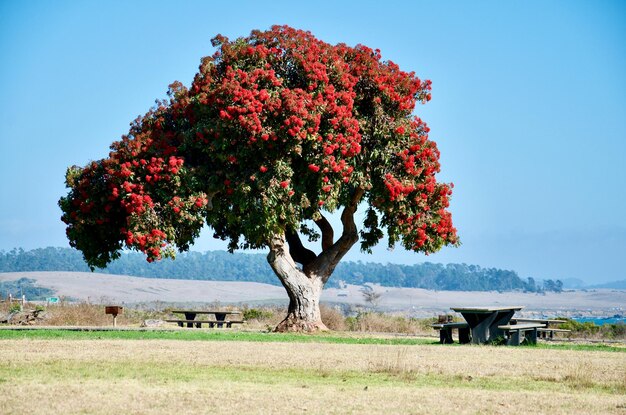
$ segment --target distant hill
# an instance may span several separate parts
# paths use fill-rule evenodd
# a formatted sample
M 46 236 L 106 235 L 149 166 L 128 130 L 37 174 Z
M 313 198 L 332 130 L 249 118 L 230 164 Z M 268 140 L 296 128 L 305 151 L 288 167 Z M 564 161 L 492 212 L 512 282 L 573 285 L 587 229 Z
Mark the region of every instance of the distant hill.
M 596 288 L 611 289 L 626 290 L 626 279 L 622 280 L 616 281 L 595 285 L 586 288 Z
M 361 285 L 369 283 L 390 287 L 422 288 L 432 290 L 473 291 L 506 291 L 519 290 L 532 292 L 543 291 L 561 291 L 563 284 L 559 281 L 545 280 L 538 284 L 531 278 L 522 280 L 515 271 L 481 267 L 476 265 L 458 264 L 442 264 L 426 263 L 406 265 L 354 262 L 341 262 L 326 287 L 338 287 L 342 284 Z M 176 260 L 165 260 L 153 263 L 146 262 L 144 256 L 138 253 L 126 253 L 98 273 L 138 276 L 142 277 L 218 281 L 244 281 L 280 285 L 279 281 L 267 263 L 265 254 L 230 253 L 223 251 L 208 251 L 203 253 L 191 252 L 179 254 Z M 79 252 L 73 249 L 49 247 L 27 251 L 20 249 L 14 249 L 8 252 L 0 250 L 0 272 L 62 271 L 85 272 L 90 271 Z
M 252 306 L 267 304 L 286 306 L 288 301 L 287 293 L 282 286 L 245 282 L 233 282 L 151 278 L 85 272 L 35 272 L 0 273 L 0 284 L 17 282 L 16 286 L 27 281 L 39 289 L 49 289 L 54 292 L 53 296 L 69 301 L 85 301 L 95 304 L 137 304 L 143 307 L 195 307 L 201 304 L 219 305 L 236 303 Z M 626 290 L 579 290 L 554 293 L 507 292 L 426 290 L 415 288 L 384 287 L 372 285 L 373 290 L 381 295 L 378 305 L 380 311 L 403 311 L 414 317 L 425 318 L 450 313 L 450 306 L 483 306 L 487 304 L 517 304 L 525 306 L 521 316 L 531 318 L 554 316 L 582 315 L 613 316 L 616 310 L 626 304 Z M 340 304 L 356 306 L 353 311 L 366 304 L 362 291 L 362 286 L 348 285 L 341 288 L 324 288 L 321 300 L 327 304 Z M 29 301 L 37 299 L 33 292 L 25 296 Z M 12 293 L 16 296 L 21 295 L 21 286 Z M 1 295 L 6 296 L 5 290 Z

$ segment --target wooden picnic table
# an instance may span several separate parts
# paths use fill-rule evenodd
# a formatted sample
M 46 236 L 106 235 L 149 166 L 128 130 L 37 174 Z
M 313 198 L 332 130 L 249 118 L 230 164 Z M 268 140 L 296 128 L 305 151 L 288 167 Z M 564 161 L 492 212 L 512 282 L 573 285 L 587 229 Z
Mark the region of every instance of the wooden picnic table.
M 521 310 L 523 306 L 489 306 L 485 307 L 451 307 L 452 310 L 461 314 L 468 324 L 471 332 L 471 344 L 483 344 L 496 339 L 496 338 L 505 336 L 505 330 L 498 328 L 498 326 L 508 325 L 515 312 Z
M 169 322 L 176 322 L 182 328 L 186 322 L 188 328 L 195 327 L 200 328 L 202 324 L 207 324 L 211 327 L 223 328 L 223 326 L 230 327 L 234 324 L 239 324 L 243 323 L 242 314 L 240 311 L 212 310 L 172 310 L 172 313 L 185 315 L 185 320 L 179 319 L 165 320 Z M 214 320 L 201 320 L 197 318 L 200 315 L 214 315 Z M 227 319 L 226 316 L 231 316 L 236 317 Z

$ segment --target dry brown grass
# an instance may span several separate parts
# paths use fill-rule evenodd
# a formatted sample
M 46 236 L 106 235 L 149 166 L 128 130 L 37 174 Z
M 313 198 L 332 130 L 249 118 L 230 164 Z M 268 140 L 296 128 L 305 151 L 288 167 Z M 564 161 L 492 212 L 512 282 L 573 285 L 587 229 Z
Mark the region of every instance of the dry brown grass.
M 85 413 L 108 414 L 117 412 L 150 414 L 177 413 L 430 413 L 436 412 L 504 414 L 526 411 L 560 414 L 623 414 L 626 406 L 626 361 L 623 353 L 594 351 L 589 352 L 525 348 L 354 345 L 303 343 L 280 343 L 106 340 L 30 340 L 0 340 L 0 413 Z
M 45 318 L 40 322 L 44 324 L 56 326 L 107 326 L 112 324 L 112 316 L 104 314 L 104 306 L 96 306 L 85 303 L 72 304 L 68 304 L 52 305 L 47 307 Z M 117 323 L 120 325 L 127 325 L 137 323 L 129 320 L 126 314 L 122 314 L 117 317 Z
M 320 307 L 321 315 L 322 320 L 327 327 L 331 330 L 338 331 L 345 331 L 347 328 L 346 319 L 342 312 L 336 308 L 322 304 Z
M 402 316 L 395 316 L 382 313 L 372 312 L 359 313 L 356 317 L 348 318 L 347 325 L 351 331 L 382 333 L 394 333 L 416 335 L 433 335 L 433 329 L 429 326 L 433 321 L 430 319 L 413 319 Z
M 97 304 L 85 302 L 66 302 L 64 301 L 58 304 L 52 304 L 44 306 L 45 312 L 41 314 L 42 318 L 34 322 L 33 325 L 46 326 L 111 326 L 113 322 L 113 316 L 105 314 L 105 303 Z M 117 316 L 117 326 L 123 326 L 138 327 L 147 319 L 154 319 L 161 320 L 175 317 L 171 312 L 171 307 L 160 306 L 158 305 L 150 308 L 132 307 L 124 307 L 123 313 Z M 223 306 L 219 305 L 206 305 L 197 308 L 200 309 L 205 309 L 213 308 L 228 309 L 232 308 Z M 37 306 L 33 303 L 28 303 L 24 310 L 32 310 Z
M 434 321 L 431 319 L 413 319 L 400 316 L 388 315 L 383 313 L 367 312 L 360 313 L 355 317 L 346 317 L 338 307 L 324 304 L 320 306 L 322 320 L 329 329 L 335 331 L 348 331 L 378 333 L 389 333 L 434 336 L 435 333 L 430 325 Z M 247 319 L 247 326 L 252 329 L 264 329 L 271 330 L 282 321 L 287 312 L 285 307 L 268 306 L 253 309 L 258 312 L 255 318 Z
M 45 308 L 45 314 L 43 319 L 37 322 L 38 325 L 61 326 L 112 326 L 113 316 L 105 314 L 105 306 L 101 304 L 92 304 L 84 302 L 78 303 L 63 302 L 59 304 L 50 305 Z M 146 319 L 164 319 L 168 314 L 167 310 L 143 310 L 136 308 L 131 308 L 125 307 L 122 314 L 117 316 L 117 324 L 121 326 L 138 326 Z

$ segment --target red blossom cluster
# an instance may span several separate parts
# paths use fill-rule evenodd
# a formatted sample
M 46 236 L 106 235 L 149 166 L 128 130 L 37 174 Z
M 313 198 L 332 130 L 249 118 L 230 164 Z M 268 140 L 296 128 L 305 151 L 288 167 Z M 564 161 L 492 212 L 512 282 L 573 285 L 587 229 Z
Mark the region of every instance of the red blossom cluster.
M 148 261 L 151 262 L 155 259 L 161 259 L 160 249 L 166 245 L 163 241 L 168 237 L 164 232 L 157 229 L 152 229 L 149 233 L 145 234 L 138 232 L 134 233 L 130 231 L 127 232 L 126 243 L 129 246 L 137 245 L 139 249 L 148 254 Z
M 172 253 L 166 248 L 171 244 L 183 246 L 192 240 L 204 222 L 202 212 L 209 201 L 205 192 L 188 188 L 184 182 L 187 171 L 184 165 L 184 158 L 179 153 L 180 138 L 166 122 L 172 120 L 175 113 L 172 109 L 178 101 L 173 99 L 169 106 L 162 105 L 135 121 L 132 125 L 130 133 L 111 146 L 112 150 L 107 159 L 90 163 L 85 168 L 69 168 L 66 180 L 71 191 L 67 198 L 62 198 L 60 204 L 64 213 L 62 220 L 68 224 L 67 232 L 71 245 L 81 249 L 91 265 L 102 266 L 116 254 L 122 244 L 145 253 L 150 263 Z M 108 252 L 102 248 L 111 247 Z M 90 255 L 96 257 L 89 261 Z

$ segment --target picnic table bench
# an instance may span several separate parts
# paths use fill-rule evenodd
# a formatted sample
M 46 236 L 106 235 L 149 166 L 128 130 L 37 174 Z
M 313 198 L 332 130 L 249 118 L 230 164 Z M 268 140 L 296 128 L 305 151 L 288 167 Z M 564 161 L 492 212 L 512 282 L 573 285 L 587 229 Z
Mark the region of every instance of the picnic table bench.
M 550 339 L 554 339 L 554 333 L 571 333 L 571 330 L 567 329 L 560 329 L 556 328 L 546 327 L 547 328 L 542 328 L 538 329 L 538 336 L 541 338 L 545 339 L 549 336 Z
M 178 319 L 167 319 L 164 321 L 169 322 L 178 323 L 179 327 L 184 327 L 185 323 L 188 327 L 192 327 L 201 328 L 202 324 L 207 324 L 211 328 L 218 327 L 216 328 L 221 328 L 225 326 L 228 328 L 232 328 L 232 324 L 243 324 L 244 320 L 225 320 L 221 321 L 209 320 L 200 320 L 192 319 L 194 320 Z
M 452 331 L 457 328 L 458 334 L 459 343 L 465 344 L 470 342 L 470 331 L 469 324 L 465 322 L 450 322 L 448 323 L 438 323 L 432 324 L 432 327 L 437 330 L 439 330 L 440 336 L 440 344 L 452 344 L 453 342 Z
M 498 329 L 503 330 L 505 334 L 506 344 L 516 346 L 520 345 L 525 339 L 530 344 L 537 344 L 537 339 L 538 329 L 545 328 L 546 324 L 536 323 L 523 323 L 521 324 L 513 324 L 499 325 Z
M 166 322 L 170 322 L 177 323 L 179 327 L 191 327 L 201 328 L 202 324 L 207 324 L 211 328 L 222 328 L 224 327 L 231 328 L 233 324 L 243 324 L 244 322 L 241 311 L 206 310 L 172 310 L 172 314 L 185 314 L 185 319 L 167 319 Z M 197 319 L 197 315 L 213 315 L 215 319 Z M 226 316 L 231 316 L 227 320 Z
M 523 323 L 532 323 L 543 324 L 546 326 L 542 328 L 538 328 L 538 337 L 544 339 L 548 338 L 553 339 L 554 337 L 554 333 L 570 333 L 572 330 L 565 329 L 561 329 L 554 327 L 549 327 L 552 325 L 561 324 L 567 322 L 565 320 L 553 319 L 542 319 L 520 318 L 510 320 L 512 324 Z

